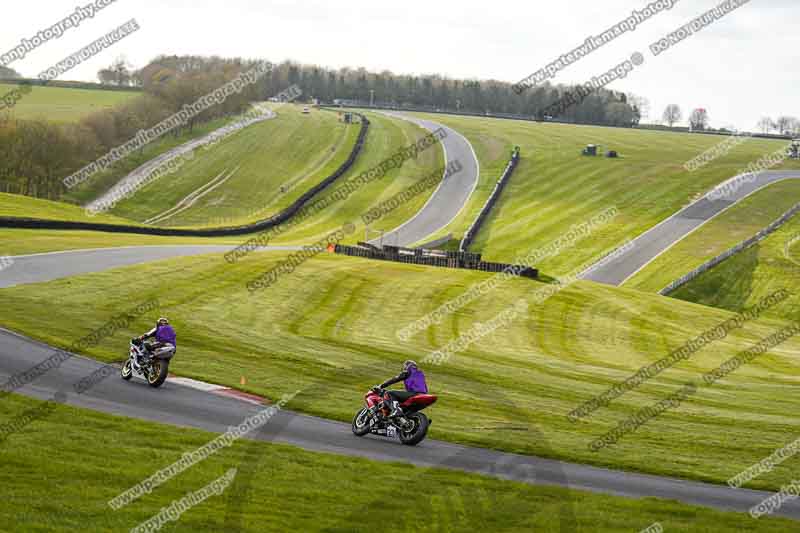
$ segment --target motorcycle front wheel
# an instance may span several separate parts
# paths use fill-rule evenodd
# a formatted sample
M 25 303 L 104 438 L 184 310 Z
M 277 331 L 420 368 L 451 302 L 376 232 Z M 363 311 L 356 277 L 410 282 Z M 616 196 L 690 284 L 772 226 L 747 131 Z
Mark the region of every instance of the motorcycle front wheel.
M 121 369 L 120 374 L 122 379 L 126 381 L 132 379 L 132 372 L 131 361 L 129 358 L 124 364 Z
M 352 424 L 352 431 L 355 435 L 360 437 L 365 435 L 370 432 L 369 418 L 368 414 L 369 410 L 365 407 L 355 415 Z
M 164 383 L 168 375 L 169 362 L 164 360 L 153 360 L 150 366 L 147 379 L 148 383 L 151 387 L 158 388 Z

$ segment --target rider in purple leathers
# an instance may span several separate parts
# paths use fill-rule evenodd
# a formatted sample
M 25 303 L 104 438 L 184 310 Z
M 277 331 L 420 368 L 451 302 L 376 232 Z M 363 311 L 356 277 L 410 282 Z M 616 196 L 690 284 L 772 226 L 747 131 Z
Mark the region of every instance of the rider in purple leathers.
M 427 386 L 424 373 L 418 368 L 416 362 L 407 359 L 403 364 L 401 373 L 378 386 L 381 390 L 393 384 L 403 381 L 406 391 L 386 391 L 386 395 L 390 403 L 391 409 L 390 417 L 394 417 L 402 414 L 399 407 L 399 404 L 418 394 L 423 394 L 428 392 Z
M 167 318 L 163 317 L 157 321 L 156 326 L 151 330 L 138 338 L 141 341 L 152 338 L 156 339 L 154 343 L 146 344 L 147 351 L 149 355 L 162 350 L 174 350 L 176 347 L 176 334 L 173 328 L 170 326 Z

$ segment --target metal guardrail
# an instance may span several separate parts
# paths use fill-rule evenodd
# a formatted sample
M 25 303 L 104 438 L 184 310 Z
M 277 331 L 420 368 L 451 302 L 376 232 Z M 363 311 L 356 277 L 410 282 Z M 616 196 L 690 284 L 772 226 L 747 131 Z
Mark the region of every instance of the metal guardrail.
M 519 147 L 516 147 L 508 164 L 489 197 L 476 218 L 465 234 L 460 244 L 459 248 L 461 252 L 465 252 L 472 243 L 488 216 L 491 210 L 497 202 L 502 191 L 509 180 L 519 161 L 520 157 Z
M 754 245 L 776 231 L 800 211 L 800 203 L 797 203 L 778 219 L 752 237 L 749 238 L 723 253 L 706 262 L 692 271 L 671 283 L 659 292 L 660 295 L 668 295 L 699 276 L 723 262 L 730 257 Z

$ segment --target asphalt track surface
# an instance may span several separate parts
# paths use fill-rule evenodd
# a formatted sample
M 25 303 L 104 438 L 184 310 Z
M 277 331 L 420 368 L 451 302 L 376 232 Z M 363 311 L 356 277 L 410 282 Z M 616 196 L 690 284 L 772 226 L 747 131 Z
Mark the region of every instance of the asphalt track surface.
M 13 256 L 13 262 L 10 267 L 0 270 L 0 289 L 30 283 L 44 282 L 86 273 L 98 272 L 114 268 L 178 257 L 183 257 L 214 253 L 225 253 L 232 249 L 232 245 L 167 245 L 163 246 L 138 246 L 55 252 L 29 255 Z M 267 246 L 259 250 L 289 251 L 302 249 L 296 246 Z
M 479 177 L 479 163 L 470 142 L 459 133 L 438 123 L 393 112 L 381 112 L 384 114 L 396 118 L 407 120 L 431 132 L 441 128 L 448 134 L 441 142 L 444 148 L 446 165 L 453 161 L 459 161 L 463 169 L 443 180 L 420 211 L 413 217 L 402 225 L 369 243 L 376 245 L 386 244 L 396 246 L 407 246 L 424 240 L 446 226 L 456 217 L 466 204 L 477 185 Z
M 605 469 L 452 444 L 428 439 L 414 448 L 387 439 L 373 436 L 359 438 L 352 435 L 349 424 L 289 412 L 281 411 L 259 431 L 251 434 L 259 440 L 287 443 L 309 450 L 388 461 L 400 461 L 427 467 L 442 467 L 544 485 L 555 485 L 634 498 L 657 497 L 725 510 L 744 511 L 768 497 L 770 493 Z M 153 389 L 137 378 L 125 383 L 115 372 L 82 394 L 77 394 L 73 386 L 105 365 L 79 356 L 75 356 L 15 391 L 42 400 L 52 399 L 59 392 L 65 394 L 67 404 L 122 416 L 221 433 L 264 408 L 253 404 L 168 382 L 159 389 Z M 0 384 L 42 362 L 55 352 L 49 346 L 0 329 Z M 776 514 L 800 520 L 800 500 L 785 503 Z M 360 407 L 360 398 L 353 398 L 354 414 Z M 430 411 L 435 424 L 435 405 Z
M 740 175 L 730 179 L 713 190 L 722 192 L 728 186 L 728 192 L 721 197 L 710 199 L 708 194 L 678 212 L 633 240 L 631 249 L 612 260 L 598 266 L 590 268 L 580 276 L 585 279 L 605 284 L 617 286 L 621 285 L 674 245 L 707 222 L 738 202 L 757 191 L 776 182 L 788 179 L 800 178 L 800 171 L 766 171 L 755 174 L 753 178 L 745 180 Z

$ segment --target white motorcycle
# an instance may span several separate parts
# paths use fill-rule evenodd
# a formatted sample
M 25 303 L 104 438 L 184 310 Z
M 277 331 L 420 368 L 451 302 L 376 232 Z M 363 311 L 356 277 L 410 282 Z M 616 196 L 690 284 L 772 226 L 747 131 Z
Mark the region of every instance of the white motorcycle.
M 136 338 L 131 340 L 130 345 L 129 357 L 121 369 L 121 376 L 125 381 L 129 380 L 133 377 L 134 373 L 144 378 L 151 387 L 158 388 L 164 383 L 168 375 L 168 370 L 170 361 L 174 356 L 176 351 L 175 347 L 170 345 L 162 347 L 156 348 L 152 353 L 148 353 L 148 349 L 142 340 Z

